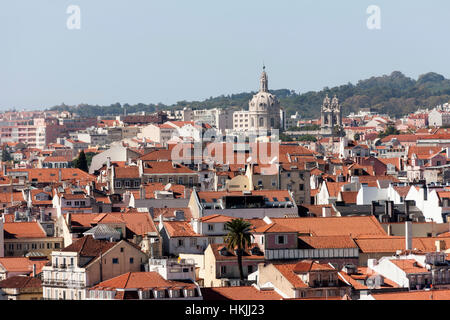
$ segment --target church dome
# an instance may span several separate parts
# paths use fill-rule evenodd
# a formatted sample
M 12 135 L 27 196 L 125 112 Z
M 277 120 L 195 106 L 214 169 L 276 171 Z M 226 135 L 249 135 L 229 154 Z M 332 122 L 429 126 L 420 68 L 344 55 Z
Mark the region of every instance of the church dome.
M 267 111 L 271 109 L 279 107 L 279 101 L 275 95 L 271 94 L 268 90 L 268 79 L 267 75 L 265 71 L 263 71 L 260 81 L 261 85 L 260 90 L 257 94 L 254 95 L 252 99 L 249 103 L 249 111 Z

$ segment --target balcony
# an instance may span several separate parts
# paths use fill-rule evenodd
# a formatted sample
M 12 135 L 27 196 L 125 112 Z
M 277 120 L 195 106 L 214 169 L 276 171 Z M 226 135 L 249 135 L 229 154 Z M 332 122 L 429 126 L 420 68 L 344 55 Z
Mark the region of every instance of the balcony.
M 311 287 L 316 287 L 314 288 L 321 287 L 337 287 L 338 285 L 336 281 L 322 281 L 314 280 Z
M 68 288 L 85 288 L 86 284 L 82 281 L 66 280 L 47 279 L 43 281 L 43 286 L 57 287 Z

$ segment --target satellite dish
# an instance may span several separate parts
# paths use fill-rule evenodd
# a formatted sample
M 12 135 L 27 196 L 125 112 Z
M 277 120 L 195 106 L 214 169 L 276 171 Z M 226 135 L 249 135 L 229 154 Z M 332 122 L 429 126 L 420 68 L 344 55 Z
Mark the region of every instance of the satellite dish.
M 278 158 L 276 155 L 270 162 L 270 164 L 273 164 Z
M 165 191 L 169 191 L 172 186 L 171 182 L 170 184 L 169 182 L 164 188 Z

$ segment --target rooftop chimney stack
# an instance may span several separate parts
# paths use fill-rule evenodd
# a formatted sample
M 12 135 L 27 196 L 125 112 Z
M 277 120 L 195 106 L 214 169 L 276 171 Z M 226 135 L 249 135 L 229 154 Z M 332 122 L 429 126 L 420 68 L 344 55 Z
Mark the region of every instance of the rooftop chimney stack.
M 375 215 L 376 209 L 376 202 L 374 201 L 372 201 L 371 206 L 371 215 Z
M 405 242 L 406 250 L 412 250 L 412 222 L 410 221 L 406 221 L 405 224 Z

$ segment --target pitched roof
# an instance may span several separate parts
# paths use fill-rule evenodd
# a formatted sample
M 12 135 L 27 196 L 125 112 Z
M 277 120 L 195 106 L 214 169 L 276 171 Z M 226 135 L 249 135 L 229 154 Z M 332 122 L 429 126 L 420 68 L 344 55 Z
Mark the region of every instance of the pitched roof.
M 245 196 L 243 192 L 237 191 L 200 191 L 196 193 L 202 202 L 202 198 L 206 203 L 212 203 L 214 199 L 220 199 L 226 196 Z M 291 199 L 290 193 L 286 190 L 255 190 L 250 192 L 252 196 L 263 196 L 270 201 L 274 201 L 275 197 L 279 201 L 285 202 L 287 198 Z
M 91 257 L 96 257 L 104 253 L 116 245 L 118 243 L 101 240 L 95 240 L 92 236 L 84 236 L 83 238 L 77 239 L 70 245 L 60 251 L 67 252 L 78 252 L 80 256 Z
M 297 231 L 288 227 L 289 226 L 281 225 L 276 223 L 272 223 L 270 224 L 258 227 L 252 230 L 255 233 L 297 233 Z
M 450 289 L 444 290 L 433 290 L 427 291 L 423 290 L 418 290 L 402 292 L 380 293 L 372 294 L 372 295 L 375 300 L 450 300 Z
M 228 249 L 225 244 L 210 244 L 212 250 L 216 261 L 237 261 L 236 254 L 233 250 Z M 251 249 L 258 246 L 253 243 L 250 247 L 246 249 L 242 257 L 242 261 L 259 261 L 264 262 L 264 255 L 262 252 L 258 252 L 258 254 L 252 254 Z M 222 255 L 221 252 L 225 252 L 225 255 Z
M 286 226 L 303 234 L 311 234 L 317 236 L 325 236 L 350 235 L 354 237 L 360 235 L 376 235 L 385 236 L 386 233 L 375 216 L 353 216 L 351 217 L 318 217 L 296 218 L 271 218 L 272 221 L 278 224 Z
M 36 264 L 36 270 L 37 274 L 41 272 L 42 268 L 49 261 L 45 259 L 43 260 L 32 260 L 27 257 L 5 257 L 0 259 L 0 265 L 8 272 L 32 273 L 32 266 Z
M 118 179 L 127 179 L 139 178 L 139 168 L 135 166 L 131 166 L 133 167 L 122 167 L 114 168 L 114 177 Z
M 202 296 L 205 301 L 224 300 L 281 300 L 283 299 L 274 289 L 270 290 L 266 289 L 260 290 L 253 286 L 236 286 L 234 287 L 224 287 L 202 288 Z
M 137 290 L 142 289 L 151 289 L 162 288 L 166 289 L 173 288 L 196 288 L 195 284 L 191 282 L 185 282 L 169 280 L 165 280 L 158 272 L 129 272 L 118 276 L 102 282 L 89 289 L 92 290 L 105 290 L 128 289 L 126 290 L 135 289 Z
M 0 288 L 13 288 L 17 289 L 32 288 L 42 288 L 42 282 L 39 278 L 24 276 L 14 276 L 1 281 L 0 282 Z
M 342 200 L 340 201 L 344 201 L 346 203 L 352 204 L 356 204 L 357 202 L 357 196 L 358 192 L 356 191 L 340 191 L 340 193 L 339 193 Z
M 101 224 L 116 223 L 124 223 L 129 231 L 133 234 L 140 235 L 144 235 L 150 232 L 156 232 L 156 228 L 153 221 L 148 213 L 121 213 L 116 212 L 112 213 L 103 213 L 99 214 L 85 213 L 77 213 L 71 214 L 71 226 L 76 227 L 91 228 L 94 224 L 103 223 Z
M 168 234 L 171 238 L 176 237 L 202 237 L 203 235 L 195 233 L 192 227 L 189 222 L 185 221 L 164 221 L 163 223 L 166 230 Z
M 224 215 L 217 214 L 212 215 L 206 216 L 200 218 L 201 223 L 202 222 L 215 223 L 223 223 L 231 221 L 237 218 L 233 217 Z
M 5 239 L 10 239 L 31 238 L 43 238 L 48 237 L 44 231 L 40 226 L 38 222 L 8 222 L 4 224 L 4 235 Z
M 308 285 L 304 282 L 302 280 L 299 276 L 299 275 L 294 272 L 294 269 L 296 265 L 296 263 L 285 263 L 283 264 L 273 264 L 273 265 L 286 279 L 294 288 L 308 288 Z
M 169 161 L 153 161 L 151 162 L 146 162 L 146 163 L 143 170 L 144 174 L 150 174 L 148 175 L 157 174 L 167 174 L 171 173 L 182 174 L 182 173 L 187 174 L 196 174 L 196 172 L 183 165 L 174 163 L 175 162 Z
M 412 273 L 425 273 L 430 272 L 425 268 L 419 265 L 416 260 L 412 259 L 391 259 L 390 262 L 392 263 L 402 270 L 407 274 Z
M 363 253 L 394 253 L 398 250 L 402 250 L 405 249 L 405 237 L 397 236 L 389 236 L 382 236 L 366 237 L 365 236 L 354 238 L 355 242 Z M 412 246 L 413 248 L 423 252 L 433 252 L 436 250 L 435 241 L 438 240 L 444 240 L 447 248 L 450 247 L 450 237 L 429 237 L 425 238 L 412 238 Z
M 302 248 L 325 249 L 334 248 L 359 248 L 349 235 L 339 235 L 337 236 L 299 236 L 300 241 L 299 246 Z

